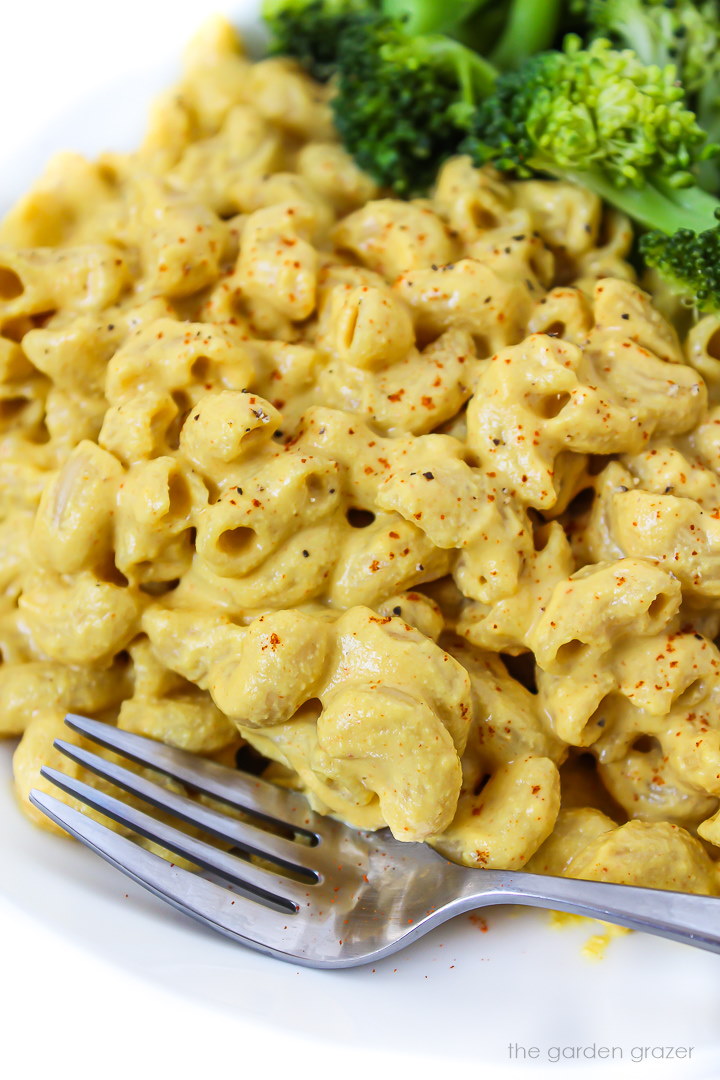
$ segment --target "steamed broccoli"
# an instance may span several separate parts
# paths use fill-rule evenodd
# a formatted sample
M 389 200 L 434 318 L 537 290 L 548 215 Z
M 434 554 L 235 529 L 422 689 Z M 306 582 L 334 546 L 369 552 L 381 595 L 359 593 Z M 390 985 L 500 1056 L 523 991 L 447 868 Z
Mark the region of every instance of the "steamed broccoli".
M 332 103 L 336 126 L 345 145 L 358 163 L 378 181 L 401 195 L 414 194 L 427 188 L 435 176 L 439 163 L 456 152 L 480 100 L 492 90 L 496 72 L 476 53 L 447 37 L 432 34 L 410 39 L 398 23 L 386 20 L 361 23 L 347 32 L 341 41 L 337 91 Z
M 683 227 L 670 236 L 658 231 L 646 234 L 640 238 L 639 247 L 646 265 L 657 272 L 681 301 L 699 311 L 715 311 L 720 309 L 720 225 L 698 233 Z
M 401 22 L 408 36 L 445 32 L 460 24 L 477 9 L 485 6 L 490 0 L 447 0 L 441 4 L 438 0 L 264 0 L 263 16 L 271 35 L 270 52 L 295 57 L 318 81 L 327 81 L 337 69 L 339 47 L 346 32 L 357 26 L 373 26 L 382 22 Z
M 323 82 L 328 80 L 336 71 L 338 44 L 345 30 L 359 19 L 366 19 L 379 13 L 379 3 L 374 0 L 263 0 L 263 17 L 270 33 L 270 53 L 292 56 L 317 80 Z
M 344 20 L 334 39 L 334 55 L 313 53 L 312 63 L 325 62 L 334 74 L 333 114 L 343 142 L 359 164 L 385 186 L 404 196 L 426 190 L 444 158 L 466 152 L 479 164 L 489 163 L 522 176 L 544 173 L 584 185 L 650 231 L 640 245 L 648 264 L 658 270 L 698 309 L 720 308 L 720 228 L 716 215 L 720 202 L 696 185 L 694 173 L 709 153 L 706 136 L 689 107 L 673 66 L 645 65 L 633 50 L 617 51 L 608 40 L 596 39 L 586 48 L 578 37 L 568 35 L 561 51 L 538 53 L 501 75 L 490 61 L 446 34 L 482 25 L 482 16 L 495 10 L 492 2 L 481 8 L 481 0 L 449 0 L 437 18 L 446 33 L 409 33 L 409 25 L 432 27 L 438 0 L 377 0 L 379 7 L 359 6 L 361 0 L 267 0 L 276 11 L 305 12 L 312 27 L 316 15 Z M 513 19 L 540 7 L 535 0 L 517 0 L 491 55 L 501 55 L 504 41 L 510 68 L 523 50 L 511 48 Z M 384 5 L 392 3 L 393 15 L 388 15 Z M 299 33 L 293 45 L 298 56 Z M 474 9 L 475 21 L 465 18 Z
M 430 184 L 441 162 L 454 153 L 468 131 L 477 103 L 491 92 L 498 71 L 480 53 L 493 52 L 493 59 L 512 67 L 521 61 L 529 49 L 546 47 L 554 36 L 561 0 L 511 0 L 510 4 L 496 0 L 265 0 L 264 14 L 273 36 L 273 50 L 295 56 L 317 79 L 335 78 L 332 106 L 335 122 L 344 143 L 359 164 L 383 185 L 402 195 L 421 193 Z M 501 15 L 500 31 L 485 35 L 488 22 L 498 29 L 492 15 Z
M 270 52 L 294 56 L 317 80 L 327 81 L 337 69 L 339 49 L 347 30 L 384 22 L 393 23 L 397 31 L 414 40 L 429 35 L 443 34 L 458 41 L 482 55 L 492 55 L 492 62 L 503 71 L 519 65 L 527 56 L 549 47 L 556 32 L 562 0 L 413 0 L 264 0 L 263 16 L 271 35 Z M 423 62 L 421 44 L 418 62 Z
M 569 36 L 562 52 L 550 52 L 531 58 L 519 72 L 500 75 L 493 94 L 481 101 L 473 117 L 473 130 L 461 147 L 479 164 L 488 162 L 526 177 L 538 171 L 586 186 L 653 233 L 643 239 L 642 250 L 648 262 L 673 280 L 698 308 L 720 307 L 720 269 L 710 270 L 720 243 L 716 220 L 720 202 L 697 186 L 691 171 L 703 153 L 705 135 L 686 103 L 672 67 L 645 66 L 633 51 L 614 51 L 607 40 L 597 39 L 585 50 L 578 38 Z
M 705 86 L 709 78 L 716 78 L 720 69 L 718 50 L 720 43 L 720 3 L 715 0 L 594 0 L 575 0 L 574 9 L 581 10 L 592 33 L 610 40 L 614 45 L 632 49 L 645 64 L 663 66 L 673 63 L 688 95 L 693 96 Z
M 685 107 L 682 89 L 676 84 L 674 68 L 646 67 L 632 51 L 614 51 L 606 40 L 596 40 L 585 50 L 577 37 L 567 37 L 562 51 L 552 51 L 535 56 L 518 72 L 499 76 L 493 94 L 480 103 L 473 117 L 473 131 L 464 146 L 478 161 L 491 161 L 503 170 L 513 169 L 524 176 L 536 171 L 565 174 L 582 172 L 588 179 L 587 186 L 629 188 L 638 189 L 655 178 L 671 189 L 690 186 L 693 182 L 690 169 L 705 138 L 693 113 Z
M 673 64 L 685 92 L 687 104 L 696 114 L 710 144 L 720 143 L 720 0 L 574 0 L 574 9 L 583 16 L 591 33 L 610 39 L 614 43 L 634 50 L 644 63 L 662 66 Z M 720 159 L 717 154 L 709 154 L 697 169 L 700 183 L 709 190 L 720 191 Z

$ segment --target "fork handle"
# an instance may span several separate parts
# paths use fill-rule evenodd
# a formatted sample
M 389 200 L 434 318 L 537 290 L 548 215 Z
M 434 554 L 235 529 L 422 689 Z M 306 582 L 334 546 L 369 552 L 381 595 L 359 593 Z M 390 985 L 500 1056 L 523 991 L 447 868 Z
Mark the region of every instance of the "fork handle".
M 456 913 L 492 904 L 515 904 L 557 910 L 600 919 L 697 947 L 720 954 L 720 897 L 715 897 L 617 884 L 512 872 L 470 871 L 462 895 L 457 898 Z M 484 878 L 492 875 L 495 880 L 478 889 L 478 873 Z

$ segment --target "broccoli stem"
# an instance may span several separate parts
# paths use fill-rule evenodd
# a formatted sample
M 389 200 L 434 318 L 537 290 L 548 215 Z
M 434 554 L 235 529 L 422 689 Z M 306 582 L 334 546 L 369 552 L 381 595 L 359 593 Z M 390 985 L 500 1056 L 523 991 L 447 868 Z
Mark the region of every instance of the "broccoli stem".
M 688 229 L 700 233 L 717 225 L 716 211 L 720 206 L 718 199 L 697 187 L 675 188 L 658 183 L 646 184 L 640 188 L 629 186 L 620 189 L 599 173 L 592 170 L 561 170 L 549 163 L 540 159 L 528 161 L 530 168 L 588 188 L 647 229 L 658 230 L 669 235 L 680 229 Z
M 562 0 L 511 0 L 511 6 L 500 39 L 491 54 L 490 58 L 493 64 L 502 71 L 515 70 L 529 57 L 548 48 L 554 39 L 558 25 Z
M 504 3 L 492 2 L 484 3 L 481 8 L 476 9 L 463 23 L 453 28 L 452 35 L 456 40 L 486 56 L 490 53 L 497 42 L 503 29 L 506 15 Z
M 410 35 L 420 35 L 451 32 L 479 9 L 486 7 L 490 0 L 382 0 L 380 7 L 385 16 L 405 20 L 405 27 Z
M 685 227 L 700 231 L 704 228 L 714 227 L 717 223 L 716 212 L 720 205 L 716 196 L 709 193 L 695 185 L 687 187 L 675 188 L 665 187 L 661 182 L 657 182 L 658 188 L 665 193 L 672 202 L 680 208 L 685 216 Z M 687 219 L 688 214 L 697 225 L 689 223 Z
M 461 91 L 461 100 L 457 104 L 455 111 L 474 108 L 478 100 L 490 94 L 494 88 L 497 75 L 497 70 L 481 56 L 458 42 L 442 36 L 427 35 L 427 47 L 438 62 L 447 66 L 447 70 L 457 76 Z

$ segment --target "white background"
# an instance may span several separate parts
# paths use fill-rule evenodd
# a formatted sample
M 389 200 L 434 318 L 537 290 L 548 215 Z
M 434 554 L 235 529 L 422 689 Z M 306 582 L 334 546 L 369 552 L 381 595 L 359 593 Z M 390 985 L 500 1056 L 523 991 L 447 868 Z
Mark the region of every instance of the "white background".
M 196 930 L 83 850 L 40 835 L 21 822 L 11 802 L 9 747 L 0 748 L 0 1070 L 9 1077 L 184 1077 L 317 1076 L 323 1080 L 404 1073 L 419 1078 L 451 1071 L 467 1076 L 571 1076 L 566 1068 L 539 1063 L 511 1069 L 504 1048 L 510 1039 L 545 1046 L 551 1043 L 694 1044 L 694 1063 L 668 1066 L 613 1065 L 612 1076 L 720 1077 L 720 959 L 638 935 L 613 943 L 606 959 L 594 967 L 579 956 L 589 929 L 552 930 L 547 915 L 492 914 L 486 936 L 459 923 L 383 966 L 374 984 L 368 971 L 335 975 L 299 971 L 249 954 Z M 25 188 L 50 151 L 68 146 L 88 152 L 131 146 L 140 133 L 148 98 L 173 78 L 182 46 L 205 16 L 215 10 L 241 11 L 243 4 L 193 0 L 123 0 L 118 4 L 69 0 L 5 2 L 0 27 L 0 200 Z M 611 1075 L 608 1066 L 587 1074 Z

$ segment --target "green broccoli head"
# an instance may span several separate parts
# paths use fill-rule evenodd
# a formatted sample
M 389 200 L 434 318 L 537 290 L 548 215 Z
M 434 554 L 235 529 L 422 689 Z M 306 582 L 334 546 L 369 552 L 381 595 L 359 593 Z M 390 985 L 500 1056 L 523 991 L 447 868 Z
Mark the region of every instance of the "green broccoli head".
M 360 23 L 366 24 L 382 20 L 402 26 L 407 36 L 458 32 L 465 22 L 490 4 L 493 0 L 263 0 L 262 16 L 270 32 L 270 52 L 296 58 L 304 68 L 319 81 L 328 81 L 337 70 L 339 50 L 346 31 Z M 545 3 L 549 0 L 513 0 L 516 5 Z M 554 6 L 561 0 L 550 0 Z
M 358 21 L 344 33 L 340 46 L 336 96 L 332 99 L 335 123 L 344 144 L 360 166 L 384 186 L 403 196 L 427 190 L 444 158 L 457 152 L 458 144 L 467 132 L 478 101 L 494 86 L 495 72 L 479 55 L 442 35 L 409 36 L 398 20 L 370 18 Z
M 372 18 L 379 8 L 379 0 L 264 0 L 262 14 L 270 33 L 270 53 L 294 57 L 314 77 L 320 81 L 327 81 L 336 71 L 339 43 L 346 30 L 359 19 Z
M 647 266 L 657 271 L 660 275 L 683 300 L 687 306 L 692 307 L 701 312 L 720 310 L 720 225 L 698 233 L 682 227 L 670 236 L 658 231 L 650 232 L 641 237 L 639 243 L 640 252 Z M 720 217 L 720 211 L 715 215 Z
M 494 94 L 480 104 L 476 112 L 474 131 L 463 146 L 478 162 L 494 162 L 499 168 L 527 175 L 538 170 L 557 174 L 599 172 L 605 183 L 620 188 L 630 186 L 641 187 L 650 176 L 673 188 L 693 184 L 690 169 L 705 138 L 693 112 L 687 110 L 673 67 L 645 66 L 632 51 L 615 51 L 607 40 L 598 39 L 585 49 L 576 36 L 567 37 L 562 52 L 539 53 L 518 72 L 500 76 Z
M 710 73 L 717 72 L 720 62 L 720 3 L 716 0 L 595 0 L 575 0 L 575 10 L 581 10 L 593 33 L 610 39 L 614 44 L 633 49 L 646 64 L 675 65 L 686 92 L 691 97 L 706 84 Z
M 720 0 L 571 0 L 584 22 L 584 31 L 608 38 L 616 45 L 633 49 L 644 63 L 663 66 L 672 63 L 676 69 L 688 104 L 696 114 L 700 125 L 707 134 L 707 151 L 696 172 L 700 185 L 709 190 L 720 190 L 720 161 L 717 144 L 720 140 Z

